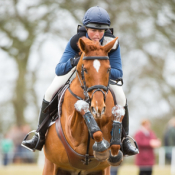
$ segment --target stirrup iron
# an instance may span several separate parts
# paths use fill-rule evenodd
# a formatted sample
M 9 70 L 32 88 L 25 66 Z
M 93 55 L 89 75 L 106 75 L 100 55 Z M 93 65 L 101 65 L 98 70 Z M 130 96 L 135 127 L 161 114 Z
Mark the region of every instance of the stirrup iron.
M 31 131 L 27 134 L 23 140 L 24 141 L 26 141 L 28 137 L 31 133 L 35 133 L 38 137 L 38 140 L 34 149 L 30 149 L 30 148 L 22 144 L 20 145 L 25 148 L 26 148 L 31 151 L 34 152 L 35 152 L 37 146 L 38 146 L 40 139 L 40 133 L 38 132 L 35 131 L 37 130 L 33 130 Z
M 139 149 L 137 143 L 134 139 L 134 138 L 128 135 L 122 139 L 122 144 L 123 142 L 123 140 L 127 138 L 130 138 L 133 142 L 135 146 L 135 147 L 138 151 L 139 154 Z M 124 157 L 128 157 L 133 155 L 124 155 Z

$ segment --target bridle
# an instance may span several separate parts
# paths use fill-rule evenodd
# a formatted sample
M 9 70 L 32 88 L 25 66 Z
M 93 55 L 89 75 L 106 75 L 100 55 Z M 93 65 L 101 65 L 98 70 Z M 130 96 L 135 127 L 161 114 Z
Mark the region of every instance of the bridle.
M 78 71 L 76 70 L 77 75 L 85 96 L 85 99 L 84 100 L 90 104 L 94 94 L 96 93 L 94 92 L 101 91 L 104 97 L 104 101 L 105 103 L 107 92 L 108 94 L 109 87 L 109 83 L 111 71 L 110 70 L 112 69 L 109 69 L 109 77 L 108 84 L 107 86 L 101 85 L 96 85 L 89 87 L 87 87 L 85 78 L 84 73 L 85 72 L 84 65 L 82 65 L 81 72 L 82 81 L 81 81 Z M 86 56 L 82 58 L 84 59 L 82 60 L 96 60 L 94 59 L 101 60 L 109 60 L 109 57 L 107 56 Z M 70 90 L 70 88 L 68 88 L 68 89 L 72 95 L 79 99 L 82 99 L 79 97 Z M 92 97 L 90 98 L 89 94 L 87 93 L 92 91 L 95 90 L 92 94 Z M 83 85 L 82 83 L 83 80 Z

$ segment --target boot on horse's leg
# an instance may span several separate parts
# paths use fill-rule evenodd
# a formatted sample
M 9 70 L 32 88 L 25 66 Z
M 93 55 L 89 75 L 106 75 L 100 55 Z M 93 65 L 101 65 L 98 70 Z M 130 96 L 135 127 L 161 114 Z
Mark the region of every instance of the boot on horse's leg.
M 122 125 L 125 131 L 125 137 L 123 141 L 123 155 L 126 156 L 124 155 L 128 156 L 126 155 L 130 156 L 138 154 L 139 152 L 136 142 L 135 141 L 136 147 L 132 146 L 132 145 L 129 139 L 129 115 L 128 106 L 127 104 L 124 106 L 125 110 L 125 115 L 122 122 Z
M 43 146 L 45 142 L 45 134 L 47 130 L 50 123 L 51 119 L 49 118 L 42 127 L 38 134 L 37 133 L 31 138 L 33 139 L 27 140 L 24 139 L 24 140 L 21 145 L 22 146 L 32 151 L 35 151 L 36 148 L 37 150 L 41 151 Z M 47 101 L 43 99 L 41 110 L 39 116 L 39 122 L 38 126 L 39 128 L 41 124 L 45 118 L 49 115 L 49 111 L 48 111 L 45 113 L 43 112 L 45 108 L 49 105 L 49 101 L 48 103 Z M 38 135 L 39 135 L 41 136 L 39 137 Z
M 109 156 L 109 151 L 107 151 L 110 146 L 109 142 L 103 138 L 103 135 L 96 121 L 93 116 L 89 110 L 89 104 L 86 102 L 82 100 L 78 100 L 75 104 L 74 106 L 77 111 L 82 115 L 84 119 L 89 132 L 91 138 L 95 140 L 95 143 L 93 145 L 94 157 L 98 160 L 106 160 Z

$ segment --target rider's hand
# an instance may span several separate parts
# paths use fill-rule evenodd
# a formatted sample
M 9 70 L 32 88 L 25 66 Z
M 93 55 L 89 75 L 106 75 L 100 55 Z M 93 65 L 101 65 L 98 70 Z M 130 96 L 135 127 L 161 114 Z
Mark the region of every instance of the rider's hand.
M 77 66 L 77 65 L 79 61 L 80 57 L 75 57 L 77 58 L 71 58 L 70 60 L 72 67 L 72 68 L 76 66 Z
M 158 139 L 151 139 L 150 142 L 150 144 L 152 148 L 156 148 L 161 146 L 161 141 Z

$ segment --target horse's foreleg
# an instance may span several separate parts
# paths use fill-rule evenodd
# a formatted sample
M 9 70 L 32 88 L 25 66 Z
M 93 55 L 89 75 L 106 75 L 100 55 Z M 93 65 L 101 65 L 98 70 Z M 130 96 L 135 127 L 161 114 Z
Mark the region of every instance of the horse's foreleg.
M 84 119 L 90 135 L 93 140 L 94 138 L 95 142 L 93 146 L 93 149 L 95 153 L 95 158 L 99 160 L 105 160 L 109 157 L 109 153 L 108 149 L 110 146 L 109 142 L 104 139 L 103 136 L 103 135 L 96 121 L 93 116 L 89 110 L 89 104 L 86 102 L 82 100 L 78 100 L 74 105 L 76 110 L 82 115 Z
M 108 142 L 103 139 L 103 135 L 96 121 L 93 116 L 89 110 L 89 104 L 83 100 L 79 100 L 75 103 L 74 107 L 75 106 L 76 111 L 77 111 L 82 115 L 84 119 L 90 135 L 92 139 L 93 139 L 100 144 L 101 144 L 101 148 L 98 149 L 102 149 L 101 151 L 107 150 L 109 146 L 110 146 Z M 107 148 L 103 148 L 105 147 L 107 146 Z M 105 143 L 105 144 L 103 143 L 104 141 Z
M 54 164 L 51 162 L 46 158 L 45 157 L 45 161 L 42 175 L 56 175 L 52 173 L 54 173 Z
M 103 139 L 103 135 L 101 131 L 96 131 L 93 135 L 94 140 L 97 142 L 101 142 Z
M 123 154 L 120 150 L 121 142 L 122 126 L 122 120 L 124 115 L 124 111 L 123 107 L 117 105 L 115 106 L 114 106 L 112 110 L 112 114 L 114 115 L 113 126 L 112 130 L 111 147 L 111 151 L 110 156 L 108 160 L 108 161 L 112 166 L 116 166 L 120 165 L 120 164 L 123 160 Z
M 108 159 L 108 163 L 112 166 L 116 166 L 120 165 L 123 160 L 123 154 L 120 150 L 120 145 L 113 145 L 112 144 L 111 149 L 110 155 Z

